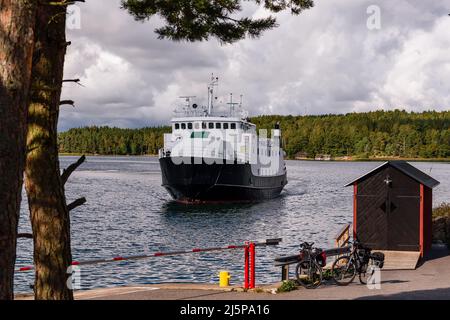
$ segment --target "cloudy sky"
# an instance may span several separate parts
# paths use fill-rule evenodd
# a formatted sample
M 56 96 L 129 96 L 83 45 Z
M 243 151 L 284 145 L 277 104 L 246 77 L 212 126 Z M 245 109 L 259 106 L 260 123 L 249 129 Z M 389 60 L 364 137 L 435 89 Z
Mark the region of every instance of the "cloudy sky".
M 225 101 L 230 92 L 244 95 L 244 104 L 251 115 L 268 114 L 290 114 L 294 115 L 336 113 L 400 108 L 412 111 L 450 109 L 450 0 L 357 0 L 347 1 L 317 0 L 315 7 L 297 16 L 284 13 L 277 15 L 279 28 L 267 32 L 258 40 L 247 39 L 232 45 L 222 45 L 216 40 L 200 43 L 174 43 L 167 40 L 158 40 L 153 31 L 161 23 L 156 18 L 144 23 L 135 21 L 127 12 L 120 8 L 120 0 L 93 0 L 79 5 L 81 12 L 81 29 L 68 29 L 68 40 L 72 41 L 66 61 L 65 78 L 81 78 L 83 87 L 73 84 L 64 84 L 63 99 L 76 100 L 76 107 L 62 106 L 59 130 L 88 125 L 106 125 L 132 128 L 165 124 L 173 115 L 173 110 L 181 101 L 178 97 L 184 95 L 195 95 L 201 105 L 206 101 L 206 85 L 211 73 L 221 77 L 218 90 L 219 100 Z M 268 14 L 256 5 L 246 5 L 244 15 L 258 17 Z M 373 4 L 380 9 L 380 29 L 376 28 L 376 12 L 367 9 Z

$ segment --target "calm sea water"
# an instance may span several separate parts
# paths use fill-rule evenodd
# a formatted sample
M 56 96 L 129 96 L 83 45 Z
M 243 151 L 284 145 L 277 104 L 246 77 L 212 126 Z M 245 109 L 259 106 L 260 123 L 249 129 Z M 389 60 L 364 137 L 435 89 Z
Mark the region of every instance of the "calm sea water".
M 295 253 L 301 241 L 314 241 L 318 246 L 329 247 L 333 246 L 333 237 L 343 225 L 352 222 L 352 188 L 344 188 L 343 185 L 380 164 L 376 162 L 326 162 L 288 161 L 288 184 L 279 198 L 261 203 L 232 205 L 181 205 L 173 202 L 161 184 L 161 175 L 157 158 L 149 157 L 88 157 L 87 161 L 73 174 L 66 186 L 68 202 L 84 195 L 87 199 L 87 204 L 74 210 L 71 215 L 71 225 L 73 256 L 77 261 L 118 256 L 140 255 L 163 251 L 240 244 L 247 240 L 257 240 L 282 237 L 283 241 L 280 246 L 268 248 L 257 248 L 257 283 L 267 283 L 279 281 L 280 269 L 273 266 L 273 258 L 279 255 Z M 84 266 L 81 270 L 81 289 L 119 285 L 146 284 L 165 282 L 217 282 L 219 270 L 225 269 L 231 271 L 232 283 L 243 283 L 243 253 L 241 249 L 235 251 L 194 254 Z M 450 163 L 420 163 L 414 165 L 442 182 L 434 191 L 434 205 L 450 200 Z M 20 239 L 18 246 L 17 266 L 32 265 L 32 241 L 27 239 Z M 16 273 L 15 282 L 16 292 L 30 292 L 29 286 L 33 281 L 33 272 Z M 24 198 L 19 230 L 23 232 L 31 232 L 26 200 Z M 61 157 L 61 167 L 65 168 L 77 159 L 76 157 Z

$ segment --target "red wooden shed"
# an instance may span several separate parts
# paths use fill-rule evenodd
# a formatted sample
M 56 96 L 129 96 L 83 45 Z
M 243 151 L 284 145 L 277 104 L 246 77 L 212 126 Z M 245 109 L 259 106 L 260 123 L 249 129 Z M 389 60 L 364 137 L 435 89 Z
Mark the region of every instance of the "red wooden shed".
M 430 250 L 432 238 L 432 189 L 440 183 L 436 180 L 404 161 L 388 161 L 346 185 L 354 187 L 354 203 L 353 230 L 354 236 L 363 244 L 371 248 L 381 250 L 406 251 L 418 251 L 422 257 Z

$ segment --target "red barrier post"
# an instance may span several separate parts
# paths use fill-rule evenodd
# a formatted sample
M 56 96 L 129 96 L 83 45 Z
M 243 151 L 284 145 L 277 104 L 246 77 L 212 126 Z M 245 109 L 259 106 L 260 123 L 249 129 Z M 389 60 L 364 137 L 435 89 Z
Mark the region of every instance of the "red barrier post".
M 254 243 L 250 243 L 249 249 L 250 253 L 250 282 L 249 287 L 250 289 L 254 289 L 255 287 L 255 263 L 256 265 L 255 256 L 255 245 Z
M 244 287 L 245 289 L 249 289 L 249 247 L 247 243 L 245 244 L 244 253 L 244 257 L 245 261 L 244 268 Z

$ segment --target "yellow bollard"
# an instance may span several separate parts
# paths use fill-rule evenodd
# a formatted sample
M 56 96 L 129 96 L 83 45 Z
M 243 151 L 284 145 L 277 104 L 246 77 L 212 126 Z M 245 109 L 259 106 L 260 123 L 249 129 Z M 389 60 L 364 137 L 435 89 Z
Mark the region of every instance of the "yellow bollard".
M 219 276 L 219 287 L 227 287 L 229 286 L 229 282 L 231 277 L 228 271 L 220 271 Z

